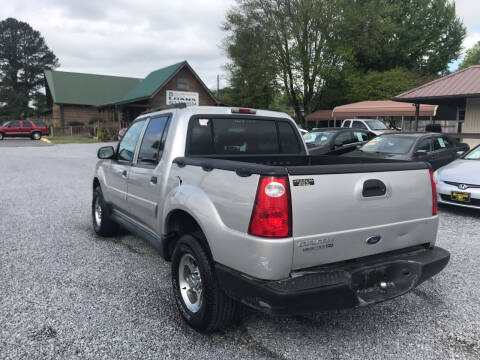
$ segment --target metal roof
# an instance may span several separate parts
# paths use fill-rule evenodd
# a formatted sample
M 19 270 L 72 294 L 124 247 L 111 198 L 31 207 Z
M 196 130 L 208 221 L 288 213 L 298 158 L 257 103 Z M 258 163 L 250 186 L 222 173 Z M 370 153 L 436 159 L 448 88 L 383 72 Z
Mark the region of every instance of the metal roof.
M 307 121 L 316 121 L 329 120 L 333 120 L 332 111 L 333 110 L 318 110 L 316 111 L 311 113 L 306 116 Z
M 132 102 L 150 98 L 152 96 L 179 70 L 188 62 L 183 61 L 178 63 L 162 68 L 152 72 L 118 102 L 117 98 L 118 104 L 119 104 Z
M 377 101 L 365 101 L 339 106 L 335 107 L 332 112 L 333 116 L 339 119 L 355 118 L 361 116 L 415 116 L 415 107 L 413 103 L 405 103 L 388 100 L 381 100 Z M 437 105 L 420 104 L 419 116 L 436 116 Z
M 415 102 L 425 100 L 431 100 L 447 98 L 464 97 L 480 97 L 480 65 L 475 65 L 425 84 L 396 96 L 392 100 L 399 101 L 404 101 Z
M 48 87 L 52 96 L 54 103 L 61 104 L 89 105 L 96 106 L 112 103 L 122 98 L 132 89 L 139 84 L 142 79 L 125 77 L 101 75 L 60 71 L 46 70 L 44 72 Z

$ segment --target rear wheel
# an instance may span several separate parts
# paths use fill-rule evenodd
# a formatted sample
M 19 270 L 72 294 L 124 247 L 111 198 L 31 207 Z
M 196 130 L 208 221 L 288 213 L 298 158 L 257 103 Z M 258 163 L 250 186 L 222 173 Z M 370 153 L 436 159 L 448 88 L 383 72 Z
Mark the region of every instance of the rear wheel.
M 117 235 L 119 230 L 119 225 L 111 219 L 110 215 L 110 211 L 107 206 L 104 200 L 102 192 L 100 187 L 96 187 L 94 191 L 92 202 L 92 217 L 93 227 L 96 233 L 101 236 L 107 237 Z
M 205 250 L 200 243 L 194 236 L 189 234 L 181 236 L 175 248 L 172 258 L 172 283 L 173 291 L 177 306 L 183 318 L 191 327 L 200 332 L 206 333 L 222 329 L 226 327 L 238 318 L 239 304 L 227 296 L 219 286 L 212 262 L 209 259 Z
M 41 133 L 39 132 L 33 132 L 31 136 L 32 140 L 39 140 L 41 137 Z

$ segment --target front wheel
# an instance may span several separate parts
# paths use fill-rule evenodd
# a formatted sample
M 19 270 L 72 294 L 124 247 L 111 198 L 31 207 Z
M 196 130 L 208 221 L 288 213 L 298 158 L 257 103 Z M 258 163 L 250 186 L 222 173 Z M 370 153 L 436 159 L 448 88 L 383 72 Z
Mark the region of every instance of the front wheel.
M 96 233 L 101 236 L 107 237 L 117 235 L 119 229 L 119 225 L 112 220 L 110 216 L 110 210 L 107 206 L 104 200 L 102 192 L 99 186 L 94 190 L 92 202 L 92 217 L 93 227 Z
M 177 306 L 183 318 L 191 327 L 200 332 L 206 333 L 222 329 L 226 327 L 234 321 L 237 317 L 239 309 L 239 304 L 225 295 L 223 291 L 219 286 L 213 266 L 200 242 L 193 236 L 188 234 L 182 236 L 179 240 L 175 248 L 172 258 L 172 282 L 173 292 Z
M 3 140 L 4 136 L 4 134 L 0 132 L 0 140 Z

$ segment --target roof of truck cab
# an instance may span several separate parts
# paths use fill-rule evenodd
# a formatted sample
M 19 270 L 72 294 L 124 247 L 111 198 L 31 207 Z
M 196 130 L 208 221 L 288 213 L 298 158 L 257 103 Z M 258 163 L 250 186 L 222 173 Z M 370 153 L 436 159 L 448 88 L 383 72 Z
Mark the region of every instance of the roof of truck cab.
M 176 112 L 174 113 L 185 114 L 190 117 L 190 116 L 201 115 L 221 115 L 249 117 L 260 117 L 283 118 L 288 119 L 293 121 L 289 115 L 285 113 L 276 111 L 256 109 L 251 109 L 257 112 L 254 114 L 232 113 L 232 109 L 235 109 L 239 107 L 208 106 L 189 106 L 184 108 L 174 108 L 164 109 L 154 112 L 152 112 L 141 115 L 141 117 L 149 117 L 154 116 L 158 114 Z

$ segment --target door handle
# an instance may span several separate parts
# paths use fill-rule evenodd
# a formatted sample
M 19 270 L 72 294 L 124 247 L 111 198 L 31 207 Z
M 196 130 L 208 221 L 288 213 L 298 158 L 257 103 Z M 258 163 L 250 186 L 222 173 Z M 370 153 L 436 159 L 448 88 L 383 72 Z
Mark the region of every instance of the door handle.
M 124 170 L 122 172 L 122 177 L 126 178 L 127 176 L 127 172 L 128 171 Z
M 152 176 L 150 180 L 150 183 L 153 184 L 157 184 L 157 178 L 156 176 Z

